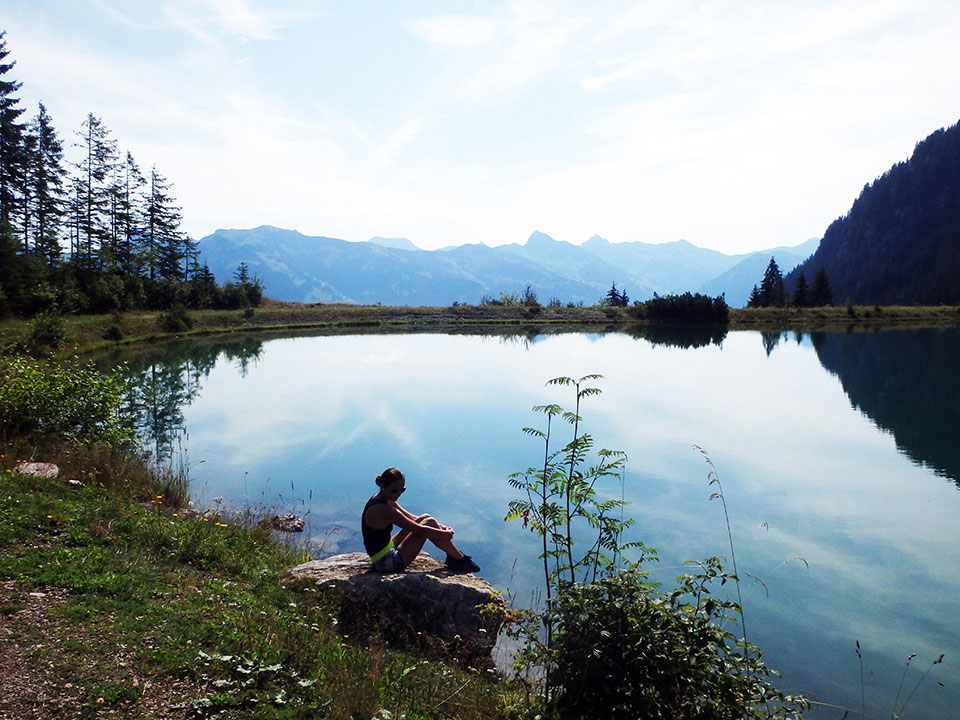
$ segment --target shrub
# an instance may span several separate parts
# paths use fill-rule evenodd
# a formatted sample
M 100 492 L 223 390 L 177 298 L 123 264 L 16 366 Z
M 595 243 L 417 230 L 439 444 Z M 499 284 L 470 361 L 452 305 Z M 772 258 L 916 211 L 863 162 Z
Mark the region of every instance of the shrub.
M 161 329 L 165 332 L 175 333 L 187 331 L 193 327 L 193 321 L 186 309 L 182 304 L 178 303 L 160 315 L 158 322 Z
M 17 358 L 0 365 L 0 424 L 16 434 L 55 434 L 83 442 L 104 442 L 122 445 L 133 439 L 133 431 L 127 419 L 121 412 L 121 400 L 125 384 L 115 375 L 103 375 L 91 366 L 46 366 L 24 358 Z
M 540 305 L 537 294 L 529 284 L 527 284 L 523 293 L 522 300 L 522 304 L 529 307 L 539 307 Z
M 59 348 L 66 336 L 66 329 L 63 317 L 55 313 L 44 312 L 38 315 L 31 321 L 28 343 L 31 350 L 35 352 L 41 350 Z
M 681 295 L 654 296 L 650 300 L 635 303 L 630 310 L 631 315 L 637 319 L 643 319 L 655 322 L 688 322 L 711 323 L 727 323 L 729 316 L 729 310 L 723 295 L 713 298 L 699 293 L 693 294 L 688 292 Z
M 121 340 L 124 336 L 123 329 L 119 323 L 113 322 L 106 329 L 103 335 L 104 339 L 115 342 Z
M 700 720 L 787 717 L 807 706 L 805 699 L 784 695 L 766 680 L 771 674 L 754 647 L 744 644 L 722 626 L 731 623 L 739 609 L 735 603 L 711 598 L 709 586 L 714 578 L 728 579 L 717 557 L 700 563 L 700 573 L 682 576 L 677 589 L 663 594 L 635 567 L 587 584 L 565 584 L 550 614 L 555 634 L 549 659 L 553 664 L 552 680 L 555 690 L 550 707 L 560 718 L 696 718 Z

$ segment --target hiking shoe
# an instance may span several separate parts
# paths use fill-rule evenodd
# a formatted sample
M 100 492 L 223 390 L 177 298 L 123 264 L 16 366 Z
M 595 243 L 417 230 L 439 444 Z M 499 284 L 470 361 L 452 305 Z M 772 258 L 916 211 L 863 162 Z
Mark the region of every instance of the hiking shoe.
M 472 561 L 470 556 L 464 555 L 463 557 L 455 559 L 447 556 L 445 563 L 446 568 L 452 572 L 465 573 L 469 573 L 478 572 L 480 569 L 478 565 Z

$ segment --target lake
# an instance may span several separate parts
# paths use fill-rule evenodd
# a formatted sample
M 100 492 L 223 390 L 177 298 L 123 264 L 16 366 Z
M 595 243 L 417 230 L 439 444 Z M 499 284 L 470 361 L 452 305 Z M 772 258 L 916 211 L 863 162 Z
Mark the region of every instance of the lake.
M 274 338 L 241 337 L 152 346 L 107 362 L 124 362 L 138 382 L 130 400 L 155 451 L 188 467 L 193 501 L 199 505 L 253 506 L 306 515 L 311 544 L 322 553 L 360 551 L 359 513 L 381 470 L 397 465 L 408 477 L 404 506 L 415 512 L 429 512 L 456 529 L 455 541 L 481 565 L 483 577 L 524 605 L 539 580 L 536 538 L 503 518 L 513 491 L 506 475 L 542 463 L 542 446 L 521 431 L 544 423 L 530 407 L 551 402 L 573 408 L 573 390 L 544 384 L 552 377 L 602 373 L 601 395 L 583 400 L 583 427 L 600 447 L 622 450 L 629 455 L 624 482 L 600 490 L 629 501 L 630 536 L 660 550 L 653 576 L 668 583 L 684 570 L 683 561 L 730 553 L 722 508 L 707 483 L 708 468 L 693 443 L 708 452 L 723 483 L 741 573 L 749 638 L 763 650 L 766 663 L 782 673 L 781 688 L 859 712 L 861 692 L 856 640 L 862 648 L 868 714 L 889 718 L 902 681 L 897 710 L 909 699 L 903 718 L 954 718 L 960 703 L 960 441 L 960 334 L 955 328 L 800 334 L 689 328 L 646 328 L 636 333 L 479 335 L 411 334 Z M 829 707 L 810 715 L 840 719 L 844 710 Z M 943 660 L 912 690 L 942 652 Z

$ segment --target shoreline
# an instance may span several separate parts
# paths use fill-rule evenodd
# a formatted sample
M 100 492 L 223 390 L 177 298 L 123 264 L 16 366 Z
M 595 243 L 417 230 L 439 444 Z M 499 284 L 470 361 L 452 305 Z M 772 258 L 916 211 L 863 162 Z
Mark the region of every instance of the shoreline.
M 267 300 L 260 307 L 250 310 L 211 310 L 189 311 L 192 328 L 176 332 L 163 332 L 160 327 L 161 311 L 141 311 L 107 315 L 64 316 L 64 337 L 53 356 L 58 359 L 139 344 L 210 335 L 238 333 L 310 333 L 335 335 L 363 333 L 432 332 L 450 333 L 511 331 L 526 334 L 545 332 L 616 332 L 657 325 L 631 316 L 629 308 L 602 307 L 490 306 L 459 305 L 447 307 L 370 306 L 335 304 L 308 305 Z M 929 327 L 960 327 L 960 306 L 829 306 L 816 308 L 753 308 L 731 309 L 729 321 L 723 326 L 728 330 L 791 331 L 861 331 Z M 32 321 L 26 318 L 0 322 L 0 348 L 17 348 L 28 340 Z

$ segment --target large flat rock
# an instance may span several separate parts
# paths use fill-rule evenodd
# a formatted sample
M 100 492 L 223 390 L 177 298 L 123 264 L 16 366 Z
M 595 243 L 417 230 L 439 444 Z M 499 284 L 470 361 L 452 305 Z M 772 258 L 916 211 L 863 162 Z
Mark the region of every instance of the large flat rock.
M 504 602 L 499 592 L 477 575 L 452 573 L 426 553 L 421 553 L 404 573 L 375 573 L 365 553 L 350 553 L 312 561 L 293 567 L 284 577 L 283 582 L 302 591 L 306 598 L 312 594 L 335 599 L 340 605 L 339 619 L 346 632 L 371 632 L 394 644 L 415 645 L 451 656 L 474 660 L 489 656 L 502 623 Z

